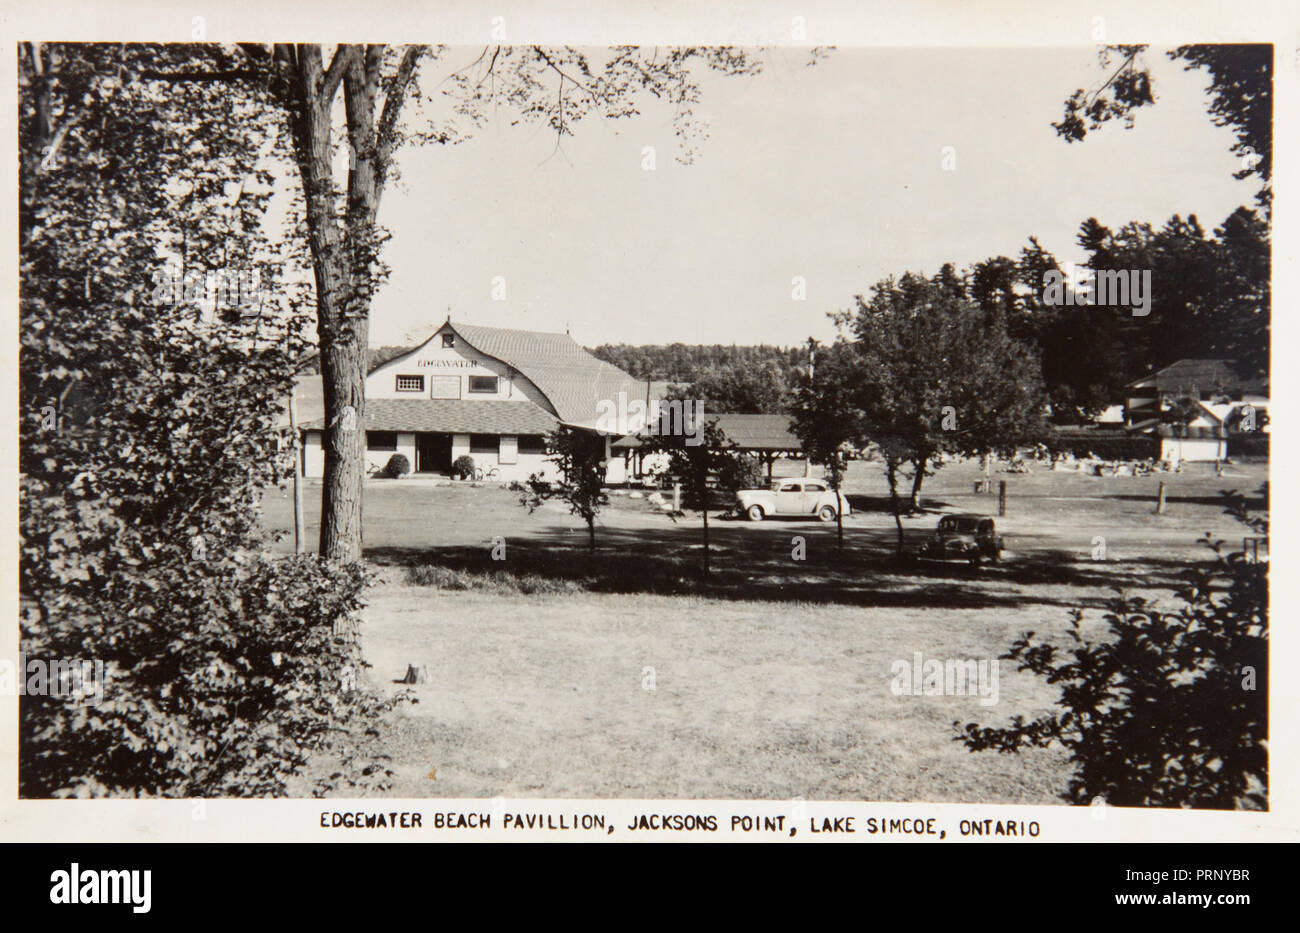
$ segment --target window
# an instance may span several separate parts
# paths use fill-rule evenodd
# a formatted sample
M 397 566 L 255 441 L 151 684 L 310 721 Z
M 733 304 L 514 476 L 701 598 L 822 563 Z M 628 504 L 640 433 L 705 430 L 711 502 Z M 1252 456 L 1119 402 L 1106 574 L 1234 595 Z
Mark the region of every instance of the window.
M 805 491 L 816 492 L 822 492 L 826 491 L 826 487 L 818 483 L 807 483 L 803 486 Z
M 396 391 L 403 392 L 423 392 L 424 386 L 424 379 L 423 375 L 396 375 Z
M 797 492 L 801 491 L 801 484 L 796 482 L 792 482 L 788 483 L 782 484 L 778 491 L 781 492 Z
M 542 455 L 547 453 L 544 436 L 540 435 L 522 435 L 518 437 L 518 453 L 523 454 Z
M 442 334 L 442 346 L 445 348 L 453 348 L 455 345 L 455 334 L 450 332 Z
M 498 389 L 498 377 L 494 376 L 476 376 L 472 375 L 468 377 L 469 384 L 468 391 L 472 393 L 496 393 Z
M 461 395 L 461 379 L 459 375 L 432 375 L 430 379 L 431 385 L 431 397 L 435 399 L 459 399 Z
M 498 454 L 499 448 L 499 439 L 497 435 L 477 434 L 470 434 L 470 454 Z
M 371 431 L 367 433 L 367 449 L 374 451 L 397 451 L 397 434 L 394 432 Z

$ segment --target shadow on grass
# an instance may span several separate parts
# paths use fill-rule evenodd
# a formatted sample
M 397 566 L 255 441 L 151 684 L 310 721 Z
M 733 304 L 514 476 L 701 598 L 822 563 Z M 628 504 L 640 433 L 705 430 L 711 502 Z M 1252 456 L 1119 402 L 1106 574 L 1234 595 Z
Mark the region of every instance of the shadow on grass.
M 366 549 L 366 558 L 376 566 L 404 570 L 408 582 L 450 590 L 475 590 L 504 594 L 640 593 L 725 599 L 925 608 L 1015 608 L 1029 605 L 1103 607 L 1112 588 L 1175 587 L 1189 566 L 1183 561 L 1154 559 L 1122 564 L 1089 561 L 1085 552 L 1045 550 L 994 565 L 896 559 L 893 530 L 847 529 L 843 551 L 837 550 L 835 525 L 791 525 L 788 535 L 739 523 L 710 523 L 710 574 L 702 572 L 702 550 L 698 529 L 670 526 L 663 529 L 600 529 L 594 556 L 587 548 L 585 532 L 557 526 L 507 543 L 503 559 L 493 559 L 491 546 L 383 547 Z M 1044 592 L 1044 586 L 1093 588 L 1093 593 Z

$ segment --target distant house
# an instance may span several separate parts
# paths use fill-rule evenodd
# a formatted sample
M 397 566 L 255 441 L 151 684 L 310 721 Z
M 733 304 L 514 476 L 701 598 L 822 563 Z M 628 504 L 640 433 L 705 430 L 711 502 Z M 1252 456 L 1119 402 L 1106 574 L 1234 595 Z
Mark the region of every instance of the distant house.
M 1201 359 L 1184 359 L 1133 381 L 1126 388 L 1125 419 L 1129 433 L 1154 435 L 1160 439 L 1160 457 L 1169 462 L 1226 460 L 1230 434 L 1255 418 L 1263 431 L 1268 431 L 1266 415 L 1269 403 L 1266 384 L 1263 379 L 1242 377 L 1235 372 L 1231 360 Z M 1194 403 L 1184 423 L 1170 423 L 1169 411 L 1183 401 Z
M 543 436 L 561 424 L 596 433 L 602 407 L 623 398 L 648 399 L 650 386 L 590 354 L 568 335 L 475 326 L 447 321 L 428 340 L 413 348 L 384 348 L 372 353 L 365 385 L 366 401 L 357 429 L 365 431 L 368 468 L 382 469 L 394 453 L 404 454 L 416 474 L 448 475 L 456 458 L 470 456 L 478 469 L 493 470 L 500 481 L 523 480 L 535 472 L 554 479 L 557 470 L 548 460 Z M 310 478 L 323 476 L 326 455 L 323 417 L 300 418 L 303 437 L 302 473 Z M 609 445 L 616 438 L 606 435 L 607 481 L 622 483 L 625 458 L 613 455 Z
M 1184 359 L 1130 382 L 1126 387 L 1125 422 L 1131 425 L 1160 415 L 1171 399 L 1190 398 L 1205 401 L 1220 399 L 1242 402 L 1255 401 L 1268 405 L 1267 385 L 1262 379 L 1239 376 L 1235 371 L 1231 360 L 1213 359 Z

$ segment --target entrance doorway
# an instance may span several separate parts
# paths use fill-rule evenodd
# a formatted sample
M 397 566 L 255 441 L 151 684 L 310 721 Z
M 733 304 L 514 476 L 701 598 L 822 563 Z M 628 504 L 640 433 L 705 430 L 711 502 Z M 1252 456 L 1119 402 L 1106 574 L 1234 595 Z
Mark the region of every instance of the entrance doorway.
M 451 434 L 433 433 L 418 433 L 416 437 L 416 456 L 415 473 L 438 473 L 449 474 L 451 467 L 452 438 Z

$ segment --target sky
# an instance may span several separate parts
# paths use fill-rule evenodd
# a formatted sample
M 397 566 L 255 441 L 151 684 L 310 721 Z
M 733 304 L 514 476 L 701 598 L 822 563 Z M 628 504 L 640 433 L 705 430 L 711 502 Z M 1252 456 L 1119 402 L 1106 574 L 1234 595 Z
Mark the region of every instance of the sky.
M 849 307 L 879 279 L 909 271 L 933 273 L 946 261 L 961 267 L 997 254 L 1015 257 L 1033 235 L 1062 262 L 1084 260 L 1075 240 L 1080 223 L 1091 216 L 1114 229 L 1132 220 L 1161 225 L 1173 214 L 1195 214 L 1209 231 L 1241 204 L 1252 204 L 1258 180 L 1233 180 L 1232 133 L 1213 125 L 1204 110 L 1206 79 L 1152 48 L 1146 54 L 1157 99 L 1127 131 L 1116 121 L 1070 145 L 1051 129 L 1071 91 L 1103 81 L 1096 47 L 1049 48 L 839 49 L 810 68 L 802 51 L 769 51 L 764 73 L 755 77 L 702 76 L 699 107 L 710 131 L 692 165 L 677 163 L 671 110 L 651 100 L 638 116 L 621 120 L 586 119 L 559 146 L 548 128 L 513 126 L 505 108 L 462 144 L 402 149 L 398 156 L 401 176 L 384 194 L 379 220 L 393 235 L 384 255 L 392 273 L 372 305 L 371 345 L 410 344 L 444 321 L 570 333 L 579 343 L 719 343 L 792 345 L 835 336 L 828 314 Z M 477 57 L 482 48 L 449 50 L 422 78 L 425 91 Z M 655 148 L 654 171 L 643 169 L 646 146 Z M 796 275 L 805 282 L 805 299 L 793 298 Z M 956 165 L 944 169 L 946 146 Z

